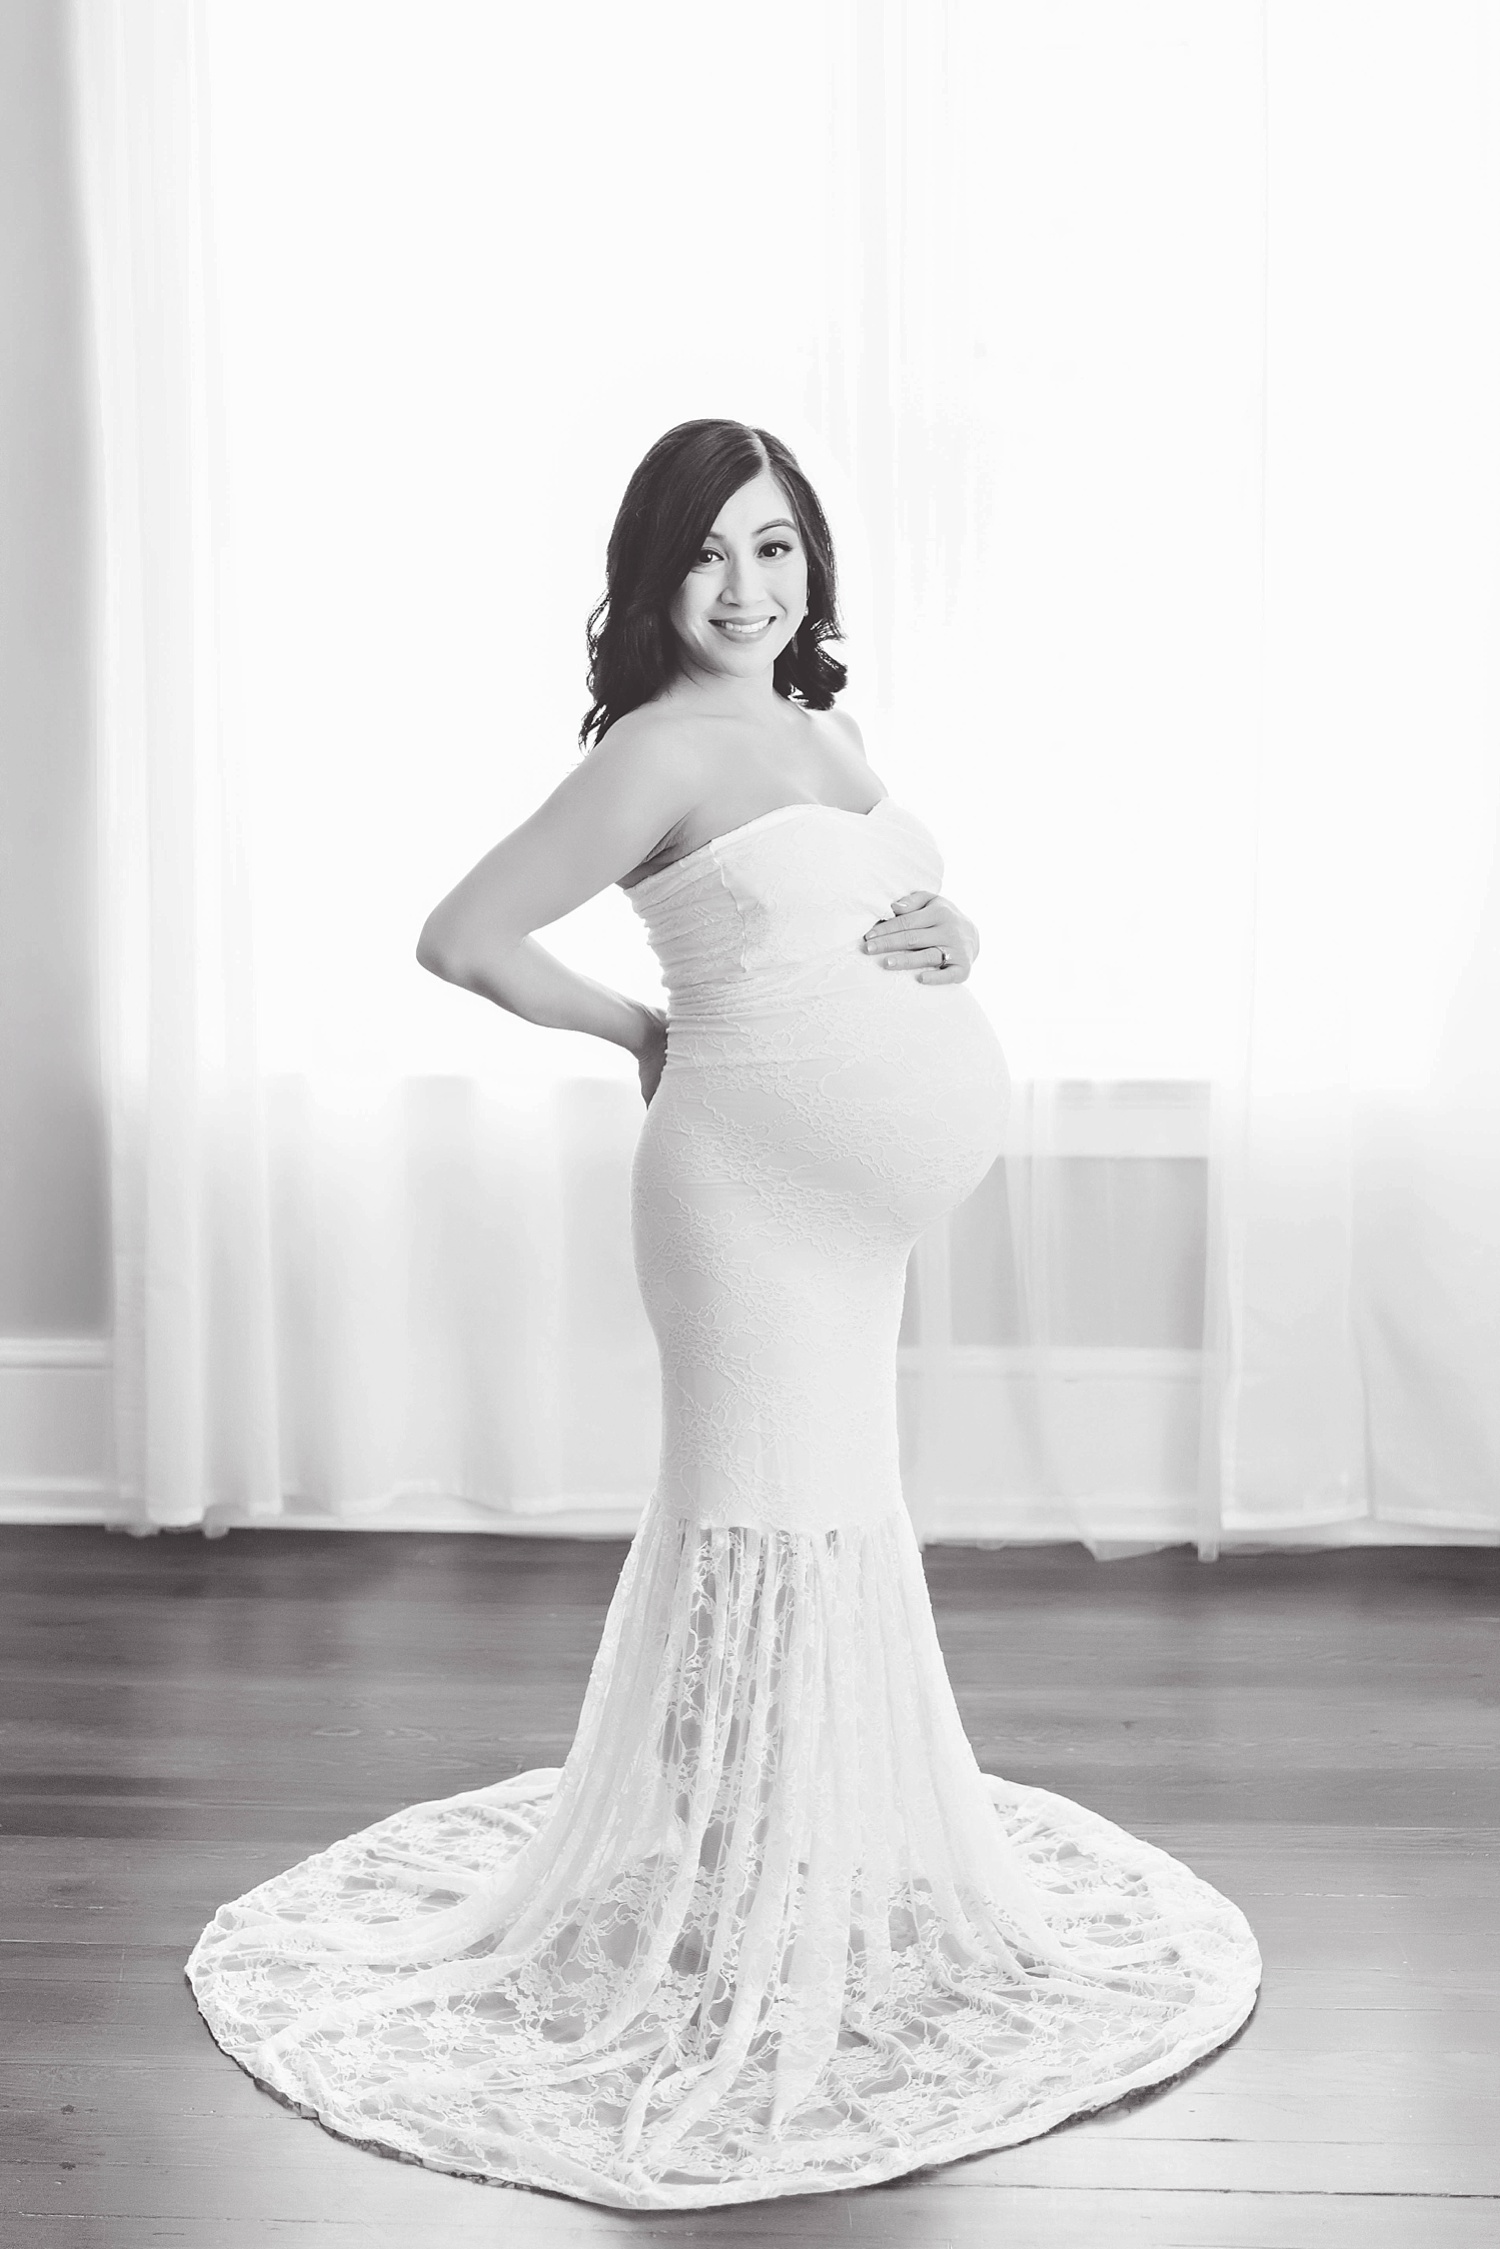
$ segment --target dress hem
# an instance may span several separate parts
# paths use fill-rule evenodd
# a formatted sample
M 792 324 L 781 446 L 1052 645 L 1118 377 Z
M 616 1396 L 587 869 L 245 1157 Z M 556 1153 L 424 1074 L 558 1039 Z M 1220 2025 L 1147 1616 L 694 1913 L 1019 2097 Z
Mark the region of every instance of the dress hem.
M 571 2186 L 524 2170 L 482 2170 L 440 2163 L 387 2139 L 364 2137 L 329 2120 L 319 2110 L 275 2085 L 220 2042 L 193 1991 L 200 2018 L 215 2044 L 256 2086 L 286 2108 L 342 2142 L 386 2158 L 479 2186 L 552 2194 L 599 2207 L 641 2211 L 708 2208 L 859 2190 L 1033 2142 L 1081 2119 L 1127 2102 L 1137 2095 L 1160 2090 L 1187 2075 L 1237 2040 L 1256 2013 L 1261 1989 L 1258 1979 L 1246 2002 L 1227 2022 L 1207 2030 L 1161 2068 L 1151 2067 L 1099 2088 L 1089 2100 L 1064 2104 L 1044 2122 L 1031 2121 L 1017 2134 L 966 2133 L 916 2153 L 893 2153 L 889 2164 L 872 2163 L 850 2179 L 831 2179 L 823 2175 L 765 2187 L 733 2180 L 718 2188 L 612 2192 L 603 2180 Z

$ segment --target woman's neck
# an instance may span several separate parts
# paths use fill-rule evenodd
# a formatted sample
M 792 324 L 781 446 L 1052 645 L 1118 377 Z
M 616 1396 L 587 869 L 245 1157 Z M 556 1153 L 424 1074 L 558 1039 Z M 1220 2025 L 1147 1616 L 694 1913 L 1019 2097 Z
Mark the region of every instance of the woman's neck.
M 709 673 L 686 672 L 673 683 L 659 700 L 692 710 L 695 715 L 753 723 L 761 726 L 786 718 L 792 708 L 788 699 L 776 693 L 771 670 L 749 678 L 731 678 Z

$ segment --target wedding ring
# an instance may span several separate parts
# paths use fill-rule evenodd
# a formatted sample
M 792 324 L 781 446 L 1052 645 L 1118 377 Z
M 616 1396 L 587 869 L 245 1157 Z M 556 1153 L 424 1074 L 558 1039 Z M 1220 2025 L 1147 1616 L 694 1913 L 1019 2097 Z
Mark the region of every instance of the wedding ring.
M 951 965 L 949 954 L 947 948 L 941 948 L 940 951 L 939 965 L 940 969 L 945 969 Z

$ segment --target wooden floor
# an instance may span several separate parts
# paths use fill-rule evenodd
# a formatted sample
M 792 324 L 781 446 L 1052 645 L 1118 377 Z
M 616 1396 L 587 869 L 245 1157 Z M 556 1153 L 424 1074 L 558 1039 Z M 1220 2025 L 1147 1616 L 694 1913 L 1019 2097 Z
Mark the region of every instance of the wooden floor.
M 4 1700 L 0 1979 L 5 2168 L 0 2233 L 7 2249 L 428 2249 L 620 2242 L 877 2244 L 905 2249 L 1274 2249 L 1435 2249 L 1500 2241 L 1500 1981 L 1496 1703 L 1500 1554 L 1416 1549 L 1228 1559 L 1208 1568 L 1179 1553 L 1098 1566 L 1077 1550 L 928 1550 L 928 1575 L 959 1702 L 984 1767 L 1072 1794 L 1183 1857 L 1245 1907 L 1268 1964 L 1260 2009 L 1234 2045 L 1174 2085 L 1032 2143 L 877 2188 L 699 2213 L 634 2215 L 428 2173 L 343 2144 L 265 2097 L 211 2044 L 180 1975 L 185 1953 L 220 1901 L 393 1807 L 564 1758 L 622 1545 L 475 1537 L 258 1532 L 136 1540 L 73 1528 L 0 1530 L 0 1679 Z

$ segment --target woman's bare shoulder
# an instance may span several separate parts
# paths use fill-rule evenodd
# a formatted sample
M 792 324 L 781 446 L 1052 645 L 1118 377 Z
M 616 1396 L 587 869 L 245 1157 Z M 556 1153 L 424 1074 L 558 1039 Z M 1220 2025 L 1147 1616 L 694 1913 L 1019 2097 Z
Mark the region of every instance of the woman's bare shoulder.
M 823 732 L 823 739 L 833 757 L 852 770 L 862 768 L 875 777 L 862 731 L 854 715 L 838 706 L 816 715 Z M 855 764 L 850 767 L 851 757 Z
M 851 712 L 836 704 L 821 716 L 836 736 L 855 749 L 862 756 L 866 755 L 865 745 L 861 728 Z
M 682 712 L 661 704 L 646 704 L 621 716 L 588 752 L 588 759 L 652 769 L 669 767 L 687 760 L 694 744 L 694 731 Z
M 601 782 L 655 795 L 663 791 L 672 798 L 697 787 L 699 759 L 693 733 L 679 712 L 647 704 L 622 716 L 587 753 L 579 767 L 580 774 L 594 773 Z

